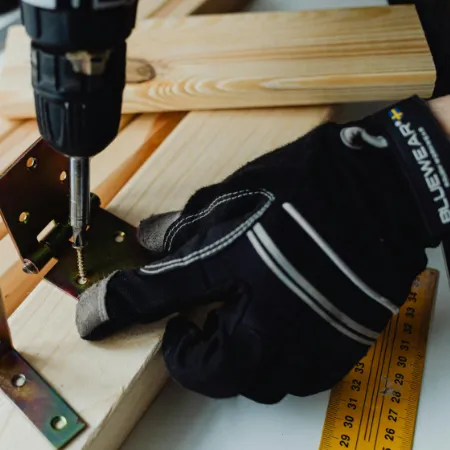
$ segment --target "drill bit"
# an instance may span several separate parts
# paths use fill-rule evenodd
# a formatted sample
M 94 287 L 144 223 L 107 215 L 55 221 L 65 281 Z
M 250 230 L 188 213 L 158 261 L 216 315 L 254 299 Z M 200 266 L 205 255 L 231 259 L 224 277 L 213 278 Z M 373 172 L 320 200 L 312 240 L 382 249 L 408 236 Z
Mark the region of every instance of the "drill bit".
M 70 224 L 72 228 L 73 236 L 73 246 L 77 253 L 78 283 L 83 284 L 87 283 L 87 278 L 85 268 L 83 250 L 86 244 L 84 234 L 90 219 L 90 183 L 89 158 L 81 157 L 70 157 Z

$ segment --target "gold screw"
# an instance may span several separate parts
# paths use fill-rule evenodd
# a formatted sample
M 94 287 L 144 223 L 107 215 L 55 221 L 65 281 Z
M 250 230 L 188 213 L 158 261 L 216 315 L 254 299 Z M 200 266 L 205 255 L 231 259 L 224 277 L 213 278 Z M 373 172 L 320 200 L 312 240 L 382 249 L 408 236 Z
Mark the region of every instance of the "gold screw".
M 83 285 L 87 283 L 87 278 L 85 268 L 83 250 L 80 246 L 76 248 L 77 256 L 78 280 L 77 278 L 77 280 L 78 284 Z

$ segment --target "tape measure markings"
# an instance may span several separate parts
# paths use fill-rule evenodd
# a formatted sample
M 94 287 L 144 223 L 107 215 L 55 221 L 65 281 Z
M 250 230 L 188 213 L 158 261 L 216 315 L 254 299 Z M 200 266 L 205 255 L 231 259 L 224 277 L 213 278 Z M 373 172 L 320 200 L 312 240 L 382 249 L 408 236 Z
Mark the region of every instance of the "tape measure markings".
M 375 397 L 375 405 L 378 400 L 377 394 L 380 390 L 380 386 L 383 378 L 383 373 L 384 365 L 386 361 L 386 353 L 388 348 L 390 332 L 392 327 L 392 323 L 389 323 L 387 333 L 383 331 L 383 336 L 380 355 L 379 356 L 381 359 L 382 363 L 380 371 L 380 376 L 378 376 L 378 371 L 377 369 L 376 378 L 378 381 L 378 385 L 375 383 L 372 395 Z M 370 425 L 370 432 L 368 441 L 370 442 L 372 434 L 373 426 L 374 421 L 376 413 L 376 408 L 372 408 L 372 401 L 368 411 L 369 419 L 366 424 L 366 429 L 364 439 L 366 440 L 368 428 L 369 428 L 370 412 L 373 411 L 372 416 L 372 421 Z M 390 351 L 390 354 L 388 368 L 388 373 L 389 371 L 392 356 L 393 346 L 392 344 Z M 384 353 L 382 359 L 381 356 L 383 352 L 383 345 L 384 347 Z M 378 421 L 377 433 L 378 433 L 379 423 Z M 395 341 L 395 334 L 394 336 L 394 343 Z M 385 384 L 385 389 L 387 387 Z
M 396 343 L 396 337 L 398 328 L 399 316 L 397 316 L 395 320 L 395 327 L 392 327 L 392 323 L 389 324 L 389 330 L 386 341 L 386 346 L 387 348 L 390 333 L 392 328 L 394 328 L 394 334 L 390 351 L 388 367 L 387 368 L 387 373 L 385 379 L 385 384 L 384 389 L 382 392 L 386 393 L 388 389 L 388 377 L 391 366 L 395 343 Z M 386 395 L 383 395 L 381 401 L 381 406 L 379 415 L 374 447 L 376 448 L 377 443 L 379 434 L 379 429 L 383 412 Z M 385 361 L 385 358 L 383 358 L 383 366 Z M 381 378 L 380 376 L 379 384 L 381 384 Z M 369 436 L 369 441 L 370 443 L 371 434 Z M 375 417 L 375 410 L 373 414 Z M 372 433 L 372 427 L 371 430 Z

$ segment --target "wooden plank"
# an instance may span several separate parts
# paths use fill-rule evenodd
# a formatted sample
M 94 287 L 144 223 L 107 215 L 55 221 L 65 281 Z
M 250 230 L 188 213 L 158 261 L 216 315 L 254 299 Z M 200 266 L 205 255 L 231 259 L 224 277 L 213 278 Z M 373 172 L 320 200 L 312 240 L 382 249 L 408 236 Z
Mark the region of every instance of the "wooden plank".
M 180 111 L 351 102 L 355 101 L 394 100 L 415 94 L 427 97 L 431 95 L 435 80 L 434 64 L 415 9 L 411 4 L 394 6 L 291 12 L 249 13 L 195 16 L 187 18 L 151 19 L 141 22 L 129 39 L 129 57 L 143 59 L 154 66 L 156 76 L 152 81 L 127 84 L 124 95 L 123 111 L 131 113 L 176 110 Z M 29 61 L 25 34 L 21 27 L 11 28 L 6 52 L 15 52 L 16 63 L 5 66 L 0 82 L 0 98 L 5 116 L 12 118 L 33 117 L 32 94 L 29 84 Z
M 166 375 L 159 350 L 164 327 L 164 323 L 136 327 L 99 343 L 85 342 L 78 337 L 74 324 L 75 300 L 43 280 L 9 319 L 16 347 L 88 422 L 90 428 L 69 446 L 68 450 L 95 450 L 117 448 L 165 381 Z M 327 118 L 331 109 L 326 107 L 228 112 L 201 112 L 190 114 L 143 165 L 109 205 L 107 209 L 135 225 L 143 218 L 151 214 L 182 207 L 190 195 L 203 185 L 219 181 L 248 161 L 296 138 Z M 50 450 L 50 446 L 17 410 L 0 394 L 0 448 Z
M 141 22 L 150 17 L 156 17 L 160 18 L 175 17 L 179 18 L 192 14 L 212 14 L 236 11 L 243 8 L 250 0 L 139 0 L 136 21 L 136 27 L 139 27 Z M 21 82 L 26 90 L 25 94 L 32 103 L 30 104 L 32 112 L 30 116 L 24 118 L 35 118 L 34 103 L 31 86 L 31 79 L 29 53 L 30 41 L 22 26 L 11 26 L 8 31 L 3 58 L 2 74 L 6 71 L 8 74 L 10 66 L 14 72 L 16 67 L 20 72 L 23 67 Z M 1 116 L 10 117 L 2 102 L 2 107 Z M 1 136 L 2 125 L 0 122 L 0 142 Z

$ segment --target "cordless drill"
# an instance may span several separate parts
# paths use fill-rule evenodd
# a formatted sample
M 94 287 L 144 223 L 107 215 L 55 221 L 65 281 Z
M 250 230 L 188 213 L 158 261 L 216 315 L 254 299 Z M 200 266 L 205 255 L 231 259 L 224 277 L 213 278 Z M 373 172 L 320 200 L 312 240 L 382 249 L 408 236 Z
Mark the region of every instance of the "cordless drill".
M 134 27 L 136 18 L 137 0 L 21 0 L 22 21 L 31 40 L 31 50 L 32 82 L 38 127 L 43 139 L 53 148 L 70 158 L 70 198 L 69 219 L 73 234 L 73 245 L 82 259 L 81 251 L 86 244 L 85 232 L 90 220 L 90 181 L 89 158 L 104 150 L 117 136 L 120 120 L 126 69 L 126 41 Z

